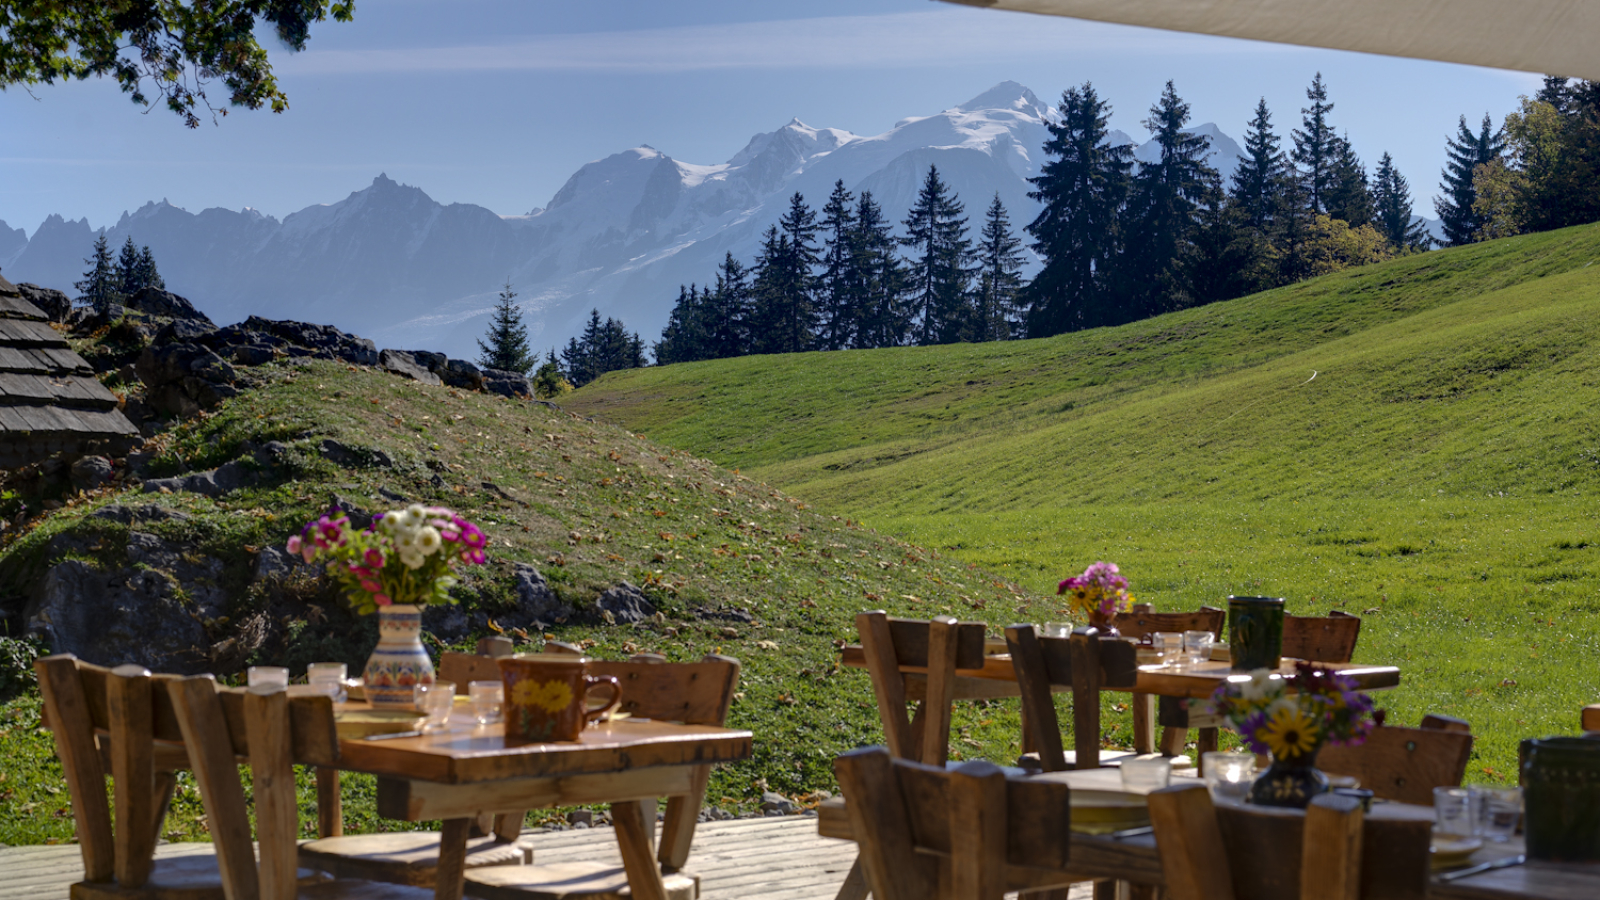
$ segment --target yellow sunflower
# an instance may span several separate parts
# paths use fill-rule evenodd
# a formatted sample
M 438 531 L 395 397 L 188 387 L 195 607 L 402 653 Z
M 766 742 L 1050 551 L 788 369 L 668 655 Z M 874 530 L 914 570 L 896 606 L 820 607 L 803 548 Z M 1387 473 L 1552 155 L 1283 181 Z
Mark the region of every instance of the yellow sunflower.
M 570 705 L 573 699 L 573 691 L 567 683 L 559 681 L 541 682 L 526 680 L 517 683 L 512 689 L 512 703 L 537 707 L 556 715 Z
M 1294 706 L 1284 706 L 1275 711 L 1257 731 L 1256 738 L 1268 747 L 1277 758 L 1293 758 L 1312 752 L 1319 743 L 1318 729 L 1313 719 L 1304 711 Z

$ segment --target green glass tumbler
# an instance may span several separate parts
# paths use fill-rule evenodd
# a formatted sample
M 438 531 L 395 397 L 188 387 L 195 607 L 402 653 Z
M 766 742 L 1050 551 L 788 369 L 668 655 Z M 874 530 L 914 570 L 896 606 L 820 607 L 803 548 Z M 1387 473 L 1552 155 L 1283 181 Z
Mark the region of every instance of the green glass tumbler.
M 1600 862 L 1600 740 L 1587 737 L 1550 737 L 1542 739 L 1526 739 L 1521 742 L 1521 784 L 1524 790 L 1526 851 L 1529 859 L 1554 862 L 1587 863 Z
M 1228 596 L 1228 621 L 1231 667 L 1235 671 L 1252 671 L 1258 669 L 1275 669 L 1280 665 L 1284 622 L 1284 599 L 1270 597 Z

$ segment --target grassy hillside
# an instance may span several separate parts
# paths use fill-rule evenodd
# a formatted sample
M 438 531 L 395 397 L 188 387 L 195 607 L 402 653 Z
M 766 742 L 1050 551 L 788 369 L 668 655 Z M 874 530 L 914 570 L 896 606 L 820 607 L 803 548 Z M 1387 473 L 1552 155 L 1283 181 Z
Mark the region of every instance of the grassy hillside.
M 746 810 L 765 788 L 796 796 L 832 786 L 831 759 L 841 751 L 880 740 L 865 673 L 838 671 L 836 643 L 853 635 L 852 615 L 864 608 L 887 607 L 903 614 L 983 616 L 998 622 L 1043 617 L 1049 605 L 974 567 L 879 534 L 681 451 L 667 449 L 618 428 L 540 405 L 422 385 L 382 373 L 333 363 L 278 364 L 254 370 L 262 385 L 159 438 L 153 475 L 203 470 L 249 455 L 249 448 L 273 439 L 287 444 L 286 461 L 274 478 L 214 500 L 188 493 L 144 494 L 134 485 L 76 497 L 0 545 L 0 594 L 24 595 L 63 553 L 110 568 L 124 565 L 129 525 L 91 514 L 111 504 L 160 503 L 188 518 L 130 526 L 194 545 L 196 554 L 219 558 L 232 607 L 208 626 L 219 645 L 259 612 L 267 613 L 284 628 L 246 663 L 302 665 L 317 659 L 344 659 L 357 671 L 376 638 L 372 621 L 352 619 L 327 592 L 303 584 L 292 608 L 252 587 L 250 576 L 260 547 L 281 543 L 336 496 L 374 511 L 399 505 L 397 498 L 450 505 L 484 527 L 492 539 L 491 562 L 454 591 L 464 607 L 493 614 L 509 601 L 512 562 L 534 563 L 577 614 L 545 635 L 517 635 L 530 644 L 548 637 L 584 644 L 607 659 L 653 650 L 684 661 L 715 651 L 739 657 L 745 665 L 731 723 L 757 733 L 755 760 L 718 770 L 710 802 Z M 37 692 L 27 692 L 0 705 L 0 844 L 66 839 L 73 831 L 66 796 L 47 732 L 40 731 Z M 957 724 L 970 751 L 1015 756 L 1016 712 L 997 705 L 964 711 Z M 624 579 L 641 586 L 662 613 L 660 621 L 606 626 L 592 610 L 596 593 Z M 373 819 L 371 779 L 348 778 L 345 808 L 354 828 L 391 827 Z M 168 837 L 178 839 L 204 836 L 198 793 L 184 785 Z M 341 468 L 316 452 L 326 437 L 343 442 L 357 458 L 381 450 L 394 465 Z
M 1472 775 L 1509 778 L 1517 737 L 1575 729 L 1578 706 L 1600 698 L 1600 677 L 1589 670 L 1600 598 L 1600 548 L 1594 502 L 1600 482 L 1600 431 L 1594 411 L 1600 365 L 1600 228 L 1589 226 L 1417 256 L 1119 328 L 1003 344 L 748 358 L 613 374 L 575 394 L 568 405 L 706 456 L 830 509 L 1002 573 L 1037 592 L 1094 558 L 1115 559 L 1130 574 L 1136 594 L 1162 608 L 1189 608 L 1240 592 L 1288 596 L 1291 612 L 1325 612 L 1332 605 L 1367 616 L 1357 659 L 1395 661 L 1405 667 L 1405 685 L 1383 698 L 1403 723 L 1431 709 L 1464 716 L 1483 734 Z

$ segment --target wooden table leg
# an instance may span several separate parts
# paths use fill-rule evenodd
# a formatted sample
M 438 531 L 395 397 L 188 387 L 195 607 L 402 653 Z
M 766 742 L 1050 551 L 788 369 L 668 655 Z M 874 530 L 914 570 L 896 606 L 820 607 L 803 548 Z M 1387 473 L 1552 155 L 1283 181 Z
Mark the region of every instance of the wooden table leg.
M 341 785 L 340 770 L 329 767 L 316 767 L 316 786 L 318 817 L 318 838 L 343 836 Z
M 870 892 L 870 888 L 865 877 L 859 855 L 848 873 L 836 896 L 835 900 L 866 900 Z
M 1161 740 L 1160 751 L 1163 755 L 1171 757 L 1183 755 L 1187 740 L 1188 728 L 1170 727 L 1164 727 Z
M 1218 749 L 1219 737 L 1219 730 L 1214 727 L 1201 727 L 1197 731 L 1196 759 L 1201 777 L 1205 775 L 1203 765 L 1204 755 L 1209 752 L 1214 752 Z
M 464 876 L 468 835 L 473 822 L 473 818 L 445 819 L 441 828 L 439 857 L 436 870 L 435 900 L 461 900 L 464 888 Z
M 632 896 L 636 900 L 667 900 L 665 888 L 644 817 L 643 804 L 639 801 L 625 801 L 611 804 L 613 824 Z
M 690 794 L 670 797 L 666 809 L 661 836 L 658 846 L 658 858 L 667 872 L 680 871 L 686 863 L 701 808 L 708 784 L 711 766 L 696 766 L 693 773 L 692 788 Z
M 1155 697 L 1149 694 L 1133 693 L 1131 704 L 1133 719 L 1134 747 L 1136 753 L 1143 755 L 1155 752 Z
M 1117 900 L 1118 893 L 1117 889 L 1118 881 L 1108 879 L 1094 882 L 1093 889 L 1093 896 L 1094 900 Z

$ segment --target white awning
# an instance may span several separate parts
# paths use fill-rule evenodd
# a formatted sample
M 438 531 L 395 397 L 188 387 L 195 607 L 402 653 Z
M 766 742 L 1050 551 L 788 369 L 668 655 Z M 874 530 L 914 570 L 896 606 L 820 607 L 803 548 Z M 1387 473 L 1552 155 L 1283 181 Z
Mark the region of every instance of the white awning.
M 945 0 L 971 6 L 1036 13 L 1246 39 L 1458 63 L 1600 80 L 1600 3 L 1595 0 Z

